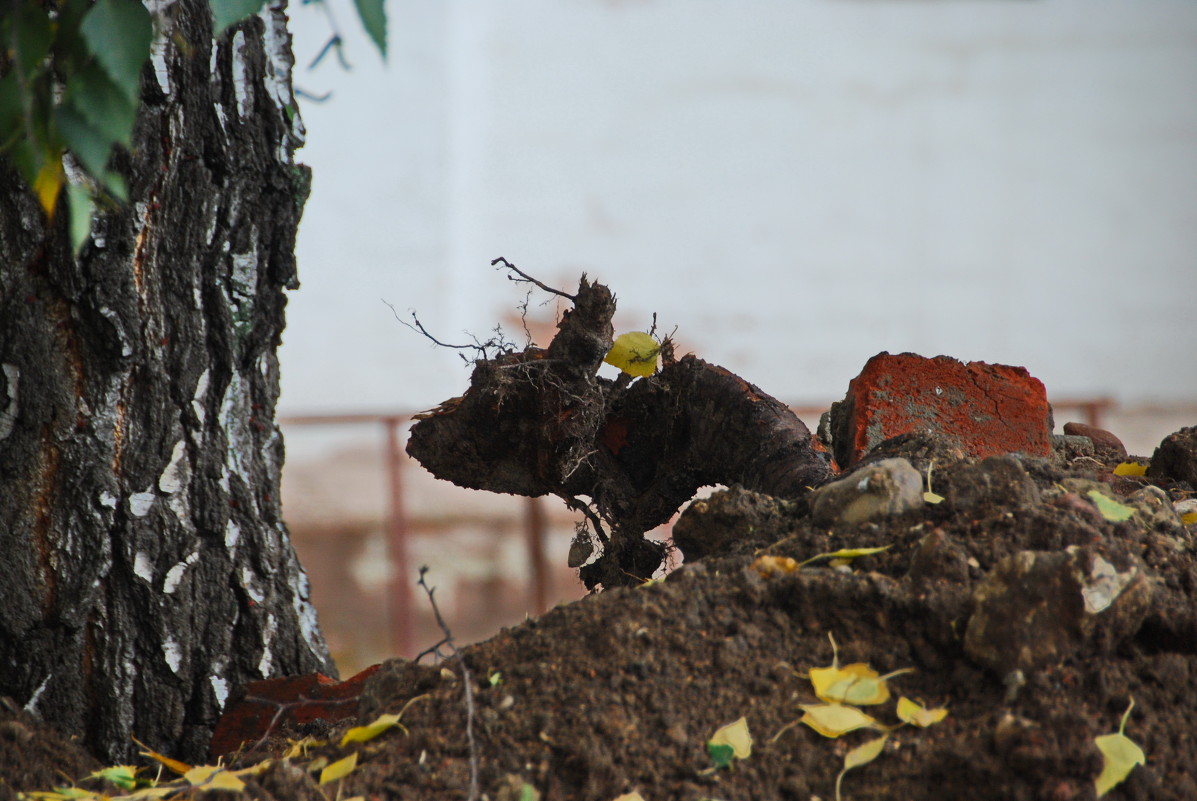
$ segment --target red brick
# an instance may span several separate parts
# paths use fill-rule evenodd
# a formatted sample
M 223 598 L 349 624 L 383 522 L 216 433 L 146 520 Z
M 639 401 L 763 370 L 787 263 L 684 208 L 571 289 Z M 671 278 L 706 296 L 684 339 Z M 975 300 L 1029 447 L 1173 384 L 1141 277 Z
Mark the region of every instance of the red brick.
M 254 743 L 268 733 L 274 733 L 282 727 L 304 724 L 319 719 L 335 722 L 354 715 L 364 682 L 379 666 L 375 665 L 342 682 L 319 673 L 255 681 L 246 685 L 244 697 L 226 708 L 215 729 L 209 750 L 214 758 L 234 751 L 244 743 Z
M 833 452 L 840 465 L 851 466 L 879 443 L 900 434 L 930 432 L 956 441 L 967 455 L 979 458 L 1013 452 L 1045 457 L 1050 451 L 1051 422 L 1045 387 L 1024 368 L 978 362 L 963 363 L 947 356 L 928 358 L 910 353 L 895 355 L 884 352 L 870 359 L 857 377 L 851 381 L 844 401 L 832 412 Z

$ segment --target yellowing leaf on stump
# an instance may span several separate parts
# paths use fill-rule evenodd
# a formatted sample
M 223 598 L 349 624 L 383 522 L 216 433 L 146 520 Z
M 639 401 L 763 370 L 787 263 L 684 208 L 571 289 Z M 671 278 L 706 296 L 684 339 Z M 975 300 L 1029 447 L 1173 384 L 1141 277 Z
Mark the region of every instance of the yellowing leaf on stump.
M 840 801 L 840 790 L 842 779 L 848 770 L 867 764 L 877 758 L 883 751 L 888 735 L 886 734 L 850 750 L 844 757 L 844 767 L 837 776 L 835 788 L 836 801 Z
M 1134 514 L 1134 508 L 1112 499 L 1096 490 L 1090 490 L 1087 495 L 1105 519 L 1114 522 L 1129 520 Z
M 356 768 L 357 760 L 357 751 L 346 757 L 330 764 L 322 769 L 318 783 L 322 785 L 342 778 L 350 773 Z
M 1197 512 L 1190 512 L 1181 516 L 1181 520 L 1182 524 L 1187 526 L 1192 524 L 1197 523 Z
M 948 710 L 944 708 L 934 709 L 927 709 L 919 704 L 905 697 L 900 697 L 896 709 L 896 715 L 903 721 L 922 728 L 935 724 L 946 718 Z
M 1102 753 L 1104 762 L 1102 771 L 1095 781 L 1098 797 L 1102 796 L 1125 779 L 1135 765 L 1145 764 L 1145 754 L 1139 746 L 1124 735 L 1125 724 L 1134 705 L 1133 698 L 1122 718 L 1118 732 L 1096 737 L 1095 744 Z
M 825 737 L 836 738 L 856 729 L 876 726 L 876 720 L 870 716 L 853 707 L 839 704 L 817 704 L 813 705 L 799 705 L 804 713 L 800 721 Z
M 1116 466 L 1112 472 L 1118 476 L 1146 476 L 1147 465 L 1136 462 L 1123 462 Z
M 604 361 L 635 377 L 645 377 L 653 374 L 656 369 L 660 345 L 646 332 L 628 332 L 616 338 Z

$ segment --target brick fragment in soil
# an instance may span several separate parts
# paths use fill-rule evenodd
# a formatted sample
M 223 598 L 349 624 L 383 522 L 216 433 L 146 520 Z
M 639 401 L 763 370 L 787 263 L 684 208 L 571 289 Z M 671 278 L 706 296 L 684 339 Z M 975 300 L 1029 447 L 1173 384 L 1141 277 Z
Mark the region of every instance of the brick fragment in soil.
M 1025 368 L 979 362 L 963 363 L 946 355 L 928 358 L 911 353 L 892 355 L 885 351 L 870 359 L 857 377 L 852 380 L 844 400 L 834 405 L 829 415 L 833 454 L 840 467 L 852 467 L 869 451 L 888 439 L 905 434 L 931 433 L 953 438 L 967 455 L 978 457 L 1014 452 L 1047 457 L 1051 446 L 1051 414 L 1043 383 L 1031 376 Z

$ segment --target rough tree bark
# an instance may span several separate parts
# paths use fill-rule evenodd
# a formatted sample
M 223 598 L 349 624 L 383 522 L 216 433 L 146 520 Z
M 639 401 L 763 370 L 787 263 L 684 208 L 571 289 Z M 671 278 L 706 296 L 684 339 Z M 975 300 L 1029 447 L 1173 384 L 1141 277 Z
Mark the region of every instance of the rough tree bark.
M 419 418 L 412 431 L 407 451 L 436 476 L 470 488 L 530 496 L 555 494 L 590 516 L 594 538 L 583 550 L 601 548 L 600 557 L 580 569 L 587 587 L 627 585 L 650 577 L 663 561 L 664 547 L 643 537 L 645 532 L 667 521 L 702 485 L 735 484 L 781 497 L 799 498 L 832 476 L 828 456 L 815 448 L 809 430 L 786 406 L 735 374 L 690 355 L 675 361 L 669 341 L 662 348 L 664 365 L 656 374 L 627 385 L 627 375 L 614 383 L 596 374 L 612 343 L 615 299 L 607 287 L 582 277 L 578 290 L 547 350 L 533 347 L 477 360 L 467 392 Z
M 283 326 L 284 289 L 298 286 L 292 247 L 310 176 L 292 157 L 303 136 L 290 85 L 292 59 L 283 1 L 213 40 L 211 11 L 204 0 L 179 0 L 167 9 L 151 63 L 142 73 L 142 107 L 131 152 L 114 160 L 129 182 L 131 203 L 100 215 L 78 259 L 72 254 L 63 216 L 48 224 L 36 200 L 9 166 L 0 159 L 0 603 L 0 691 L 82 741 L 102 759 L 126 758 L 133 735 L 160 751 L 191 757 L 204 756 L 212 727 L 230 693 L 250 679 L 333 669 L 309 599 L 307 582 L 280 516 L 278 487 L 283 448 L 274 418 L 278 386 L 276 351 Z

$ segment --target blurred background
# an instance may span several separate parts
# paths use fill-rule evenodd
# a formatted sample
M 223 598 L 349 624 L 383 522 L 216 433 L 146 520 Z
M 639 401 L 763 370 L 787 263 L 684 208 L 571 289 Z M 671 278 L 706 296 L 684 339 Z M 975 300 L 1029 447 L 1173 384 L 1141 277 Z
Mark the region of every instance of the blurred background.
M 500 255 L 549 284 L 572 292 L 582 271 L 612 287 L 620 300 L 616 330 L 675 329 L 680 348 L 727 367 L 795 407 L 811 428 L 871 356 L 885 349 L 1025 366 L 1046 385 L 1060 424 L 1092 415 L 1144 456 L 1167 434 L 1197 419 L 1197 4 L 1185 2 L 970 0 L 504 0 L 392 0 L 387 3 L 389 51 L 385 65 L 362 32 L 350 0 L 327 0 L 326 12 L 296 3 L 291 12 L 298 89 L 308 140 L 299 156 L 315 173 L 297 244 L 302 289 L 291 294 L 281 359 L 285 515 L 310 576 L 322 624 L 344 676 L 393 654 L 411 656 L 440 639 L 426 599 L 413 590 L 416 566 L 428 565 L 438 604 L 460 643 L 481 639 L 584 591 L 565 563 L 574 517 L 557 503 L 468 492 L 437 481 L 400 455 L 408 416 L 463 392 L 470 366 L 396 321 L 411 311 L 443 342 L 488 337 L 497 323 L 522 346 L 525 290 L 489 265 Z M 527 329 L 540 345 L 551 336 L 558 306 L 536 293 L 527 305 Z M 337 33 L 348 71 L 333 50 L 308 67 Z

